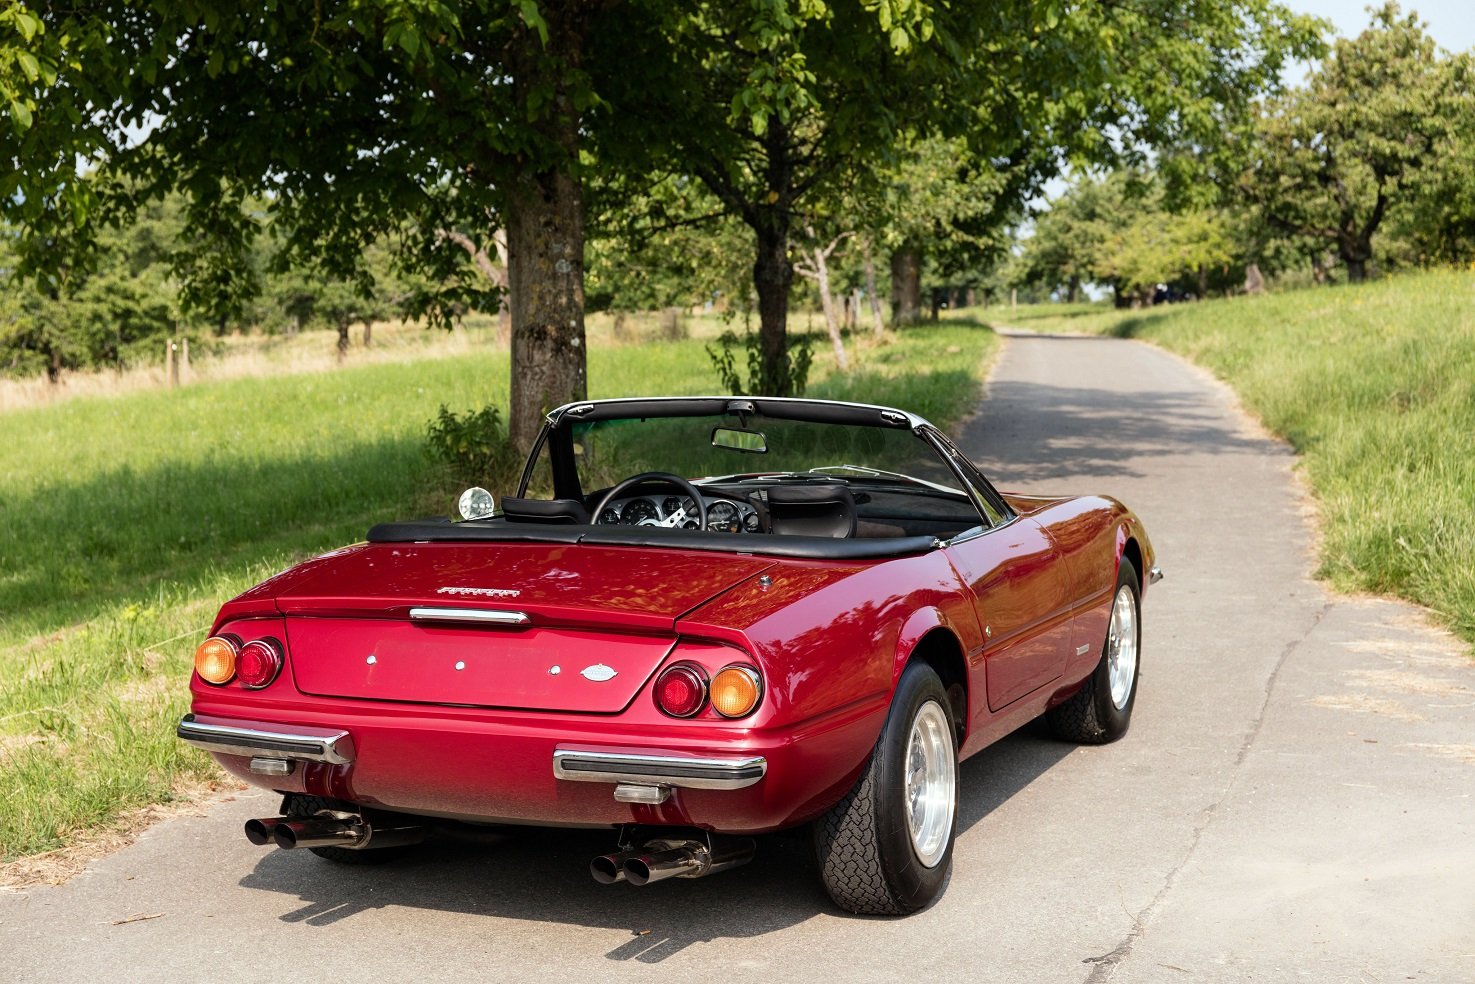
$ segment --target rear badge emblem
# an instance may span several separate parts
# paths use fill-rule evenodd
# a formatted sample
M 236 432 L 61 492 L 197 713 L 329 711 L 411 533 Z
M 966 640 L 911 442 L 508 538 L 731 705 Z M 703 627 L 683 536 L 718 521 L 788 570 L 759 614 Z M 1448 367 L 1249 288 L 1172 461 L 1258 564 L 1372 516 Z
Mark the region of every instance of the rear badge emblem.
M 517 589 L 488 588 L 474 587 L 444 586 L 437 589 L 437 594 L 465 597 L 510 598 L 517 598 L 521 592 Z
M 604 682 L 609 680 L 617 675 L 617 671 L 607 665 L 601 664 L 595 664 L 582 669 L 579 673 L 588 680 L 596 682 Z

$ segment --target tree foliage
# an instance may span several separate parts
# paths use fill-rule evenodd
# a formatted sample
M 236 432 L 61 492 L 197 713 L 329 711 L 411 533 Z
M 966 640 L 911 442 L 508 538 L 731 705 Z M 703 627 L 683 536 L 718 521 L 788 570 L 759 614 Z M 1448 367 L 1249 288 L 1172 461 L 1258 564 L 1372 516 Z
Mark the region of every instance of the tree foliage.
M 1351 280 L 1362 280 L 1373 254 L 1373 238 L 1391 208 L 1410 195 L 1416 176 L 1453 139 L 1460 107 L 1471 95 L 1467 87 L 1462 94 L 1452 67 L 1443 60 L 1415 14 L 1404 16 L 1391 0 L 1374 13 L 1372 26 L 1355 38 L 1337 40 L 1328 58 L 1311 74 L 1307 85 L 1269 102 L 1258 127 L 1252 160 L 1238 187 L 1244 199 L 1257 203 L 1264 220 L 1283 232 L 1321 240 L 1345 263 Z

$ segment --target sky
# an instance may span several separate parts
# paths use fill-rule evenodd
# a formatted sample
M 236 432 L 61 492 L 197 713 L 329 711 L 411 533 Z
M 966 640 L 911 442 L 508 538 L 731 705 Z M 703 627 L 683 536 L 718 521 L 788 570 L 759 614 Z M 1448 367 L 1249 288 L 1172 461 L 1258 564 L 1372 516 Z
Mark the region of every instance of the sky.
M 1475 3 L 1470 0 L 1402 0 L 1401 6 L 1405 12 L 1413 9 L 1426 24 L 1428 32 L 1439 46 L 1450 52 L 1465 51 L 1475 46 Z M 1381 0 L 1374 4 L 1369 0 L 1284 0 L 1289 8 L 1331 20 L 1339 36 L 1352 37 L 1360 33 L 1372 19 L 1366 8 L 1370 5 L 1380 5 Z

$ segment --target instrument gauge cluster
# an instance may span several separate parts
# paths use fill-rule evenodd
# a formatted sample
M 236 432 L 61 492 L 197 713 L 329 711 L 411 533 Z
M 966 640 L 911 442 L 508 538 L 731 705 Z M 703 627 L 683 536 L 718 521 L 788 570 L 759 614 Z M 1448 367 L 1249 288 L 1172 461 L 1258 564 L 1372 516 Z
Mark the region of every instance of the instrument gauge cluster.
M 600 525 L 649 526 L 669 525 L 678 512 L 685 514 L 678 525 L 688 529 L 699 528 L 694 503 L 689 496 L 664 495 L 660 496 L 637 496 L 611 502 L 595 520 Z M 713 496 L 706 498 L 707 530 L 726 533 L 760 532 L 761 526 L 756 509 L 748 503 Z

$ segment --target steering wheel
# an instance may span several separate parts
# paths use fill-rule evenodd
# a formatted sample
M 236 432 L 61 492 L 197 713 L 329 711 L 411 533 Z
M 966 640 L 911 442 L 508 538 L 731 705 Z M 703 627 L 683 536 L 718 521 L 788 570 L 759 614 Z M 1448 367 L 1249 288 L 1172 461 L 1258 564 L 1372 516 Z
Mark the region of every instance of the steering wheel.
M 698 530 L 707 530 L 706 503 L 697 488 L 686 479 L 671 473 L 653 471 L 634 475 L 619 482 L 606 493 L 593 510 L 593 516 L 596 522 L 611 502 L 628 489 L 645 482 L 662 482 L 676 487 L 694 501 L 697 514 Z

